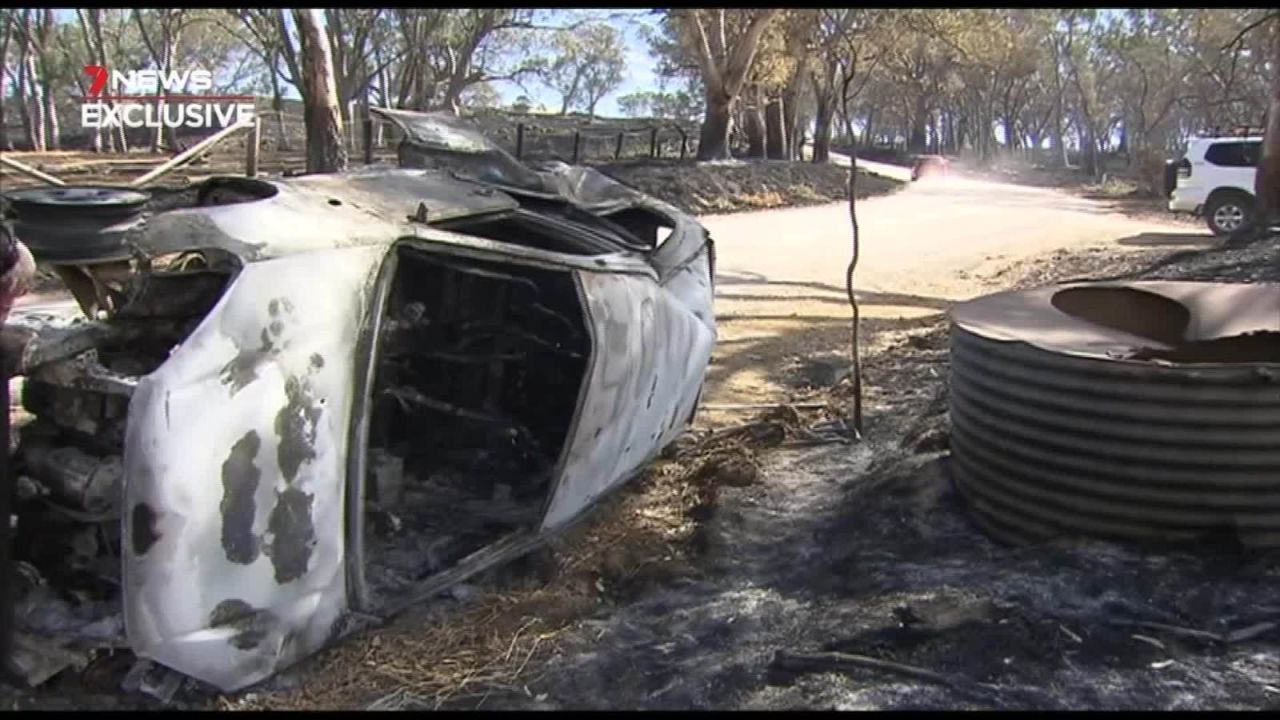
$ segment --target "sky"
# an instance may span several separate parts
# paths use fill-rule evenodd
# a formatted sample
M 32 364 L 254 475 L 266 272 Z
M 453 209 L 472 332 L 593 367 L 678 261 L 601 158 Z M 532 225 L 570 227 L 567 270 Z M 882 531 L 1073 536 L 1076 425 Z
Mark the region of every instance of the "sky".
M 655 90 L 657 86 L 656 68 L 657 62 L 642 35 L 641 25 L 647 25 L 653 28 L 656 24 L 650 10 L 629 9 L 608 11 L 610 16 L 608 22 L 622 32 L 626 49 L 627 63 L 624 82 L 619 88 L 602 100 L 597 108 L 597 115 L 618 117 L 622 115 L 617 103 L 619 97 L 641 90 Z M 530 81 L 527 85 L 531 99 L 546 106 L 548 110 L 557 109 L 560 103 L 559 94 L 536 81 Z M 516 84 L 503 82 L 497 88 L 504 103 L 509 104 L 524 92 Z M 552 16 L 557 20 L 571 20 L 570 11 L 552 11 Z M 598 16 L 603 11 L 577 11 L 585 15 Z

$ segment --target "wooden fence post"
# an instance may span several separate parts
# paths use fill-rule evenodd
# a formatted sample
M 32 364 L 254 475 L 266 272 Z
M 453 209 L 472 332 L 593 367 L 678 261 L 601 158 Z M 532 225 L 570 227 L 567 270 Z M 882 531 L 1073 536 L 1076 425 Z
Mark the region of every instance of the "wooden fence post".
M 515 155 L 517 159 L 521 159 L 523 151 L 525 128 L 524 123 L 517 123 L 516 144 Z
M 617 138 L 615 148 L 615 160 L 620 159 L 623 144 L 624 136 L 624 132 L 619 132 Z
M 650 158 L 657 158 L 657 141 L 658 129 L 655 127 L 651 128 L 650 149 Z
M 677 130 L 679 131 L 681 139 L 680 148 L 680 159 L 683 160 L 686 158 L 687 150 L 687 134 L 685 130 L 677 126 Z
M 246 160 L 245 175 L 250 178 L 257 177 L 259 170 L 259 160 L 261 133 L 261 117 L 255 117 L 248 137 L 246 140 Z
M 575 164 L 579 163 L 581 138 L 580 130 L 575 129 L 573 142 L 572 163 L 570 164 Z

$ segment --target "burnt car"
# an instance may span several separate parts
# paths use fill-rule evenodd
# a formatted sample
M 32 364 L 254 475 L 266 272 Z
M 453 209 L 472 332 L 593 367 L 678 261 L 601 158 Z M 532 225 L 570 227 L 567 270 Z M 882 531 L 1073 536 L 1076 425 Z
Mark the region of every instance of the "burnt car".
M 349 632 L 359 616 L 387 617 L 468 577 L 527 552 L 573 522 L 636 474 L 684 429 L 694 415 L 715 340 L 712 240 L 694 218 L 594 171 L 564 164 L 527 167 L 457 120 L 432 114 L 379 110 L 404 131 L 399 167 L 282 179 L 212 178 L 181 192 L 144 194 L 108 188 L 45 188 L 8 194 L 19 236 L 65 280 L 76 301 L 19 307 L 3 334 L 12 372 L 24 377 L 23 406 L 30 416 L 16 449 L 19 558 L 43 577 L 19 592 L 79 598 L 71 614 L 84 623 L 19 621 L 51 642 L 69 635 L 113 639 L 113 618 L 120 617 L 134 653 L 229 692 L 262 680 Z

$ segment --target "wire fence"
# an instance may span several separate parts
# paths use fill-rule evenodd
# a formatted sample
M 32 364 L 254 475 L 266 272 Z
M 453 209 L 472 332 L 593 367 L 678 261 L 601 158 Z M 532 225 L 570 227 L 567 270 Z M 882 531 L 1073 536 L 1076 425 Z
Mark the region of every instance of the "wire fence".
M 686 159 L 696 156 L 698 137 L 695 126 L 666 121 L 620 121 L 564 117 L 514 116 L 490 112 L 469 118 L 477 129 L 500 147 L 523 161 L 560 161 L 572 164 L 629 161 L 648 159 Z M 268 110 L 258 112 L 260 127 L 258 158 L 264 168 L 301 158 L 305 148 L 305 124 L 302 115 Z M 360 117 L 358 113 L 354 122 L 345 123 L 344 138 L 350 164 L 394 158 L 403 135 L 395 124 L 375 117 Z M 244 154 L 252 136 L 246 133 L 229 139 L 218 145 L 217 155 Z

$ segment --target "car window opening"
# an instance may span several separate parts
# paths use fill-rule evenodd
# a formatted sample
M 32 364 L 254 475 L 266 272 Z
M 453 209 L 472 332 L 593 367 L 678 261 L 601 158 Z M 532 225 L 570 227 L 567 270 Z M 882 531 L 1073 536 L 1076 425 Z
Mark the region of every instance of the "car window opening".
M 552 474 L 567 438 L 590 354 L 590 341 L 574 280 L 569 272 L 447 257 L 401 247 L 380 335 L 370 417 L 369 471 L 365 481 L 365 577 L 375 606 L 395 599 L 397 594 L 511 533 L 536 528 L 550 496 Z M 486 225 L 486 231 L 513 225 Z

